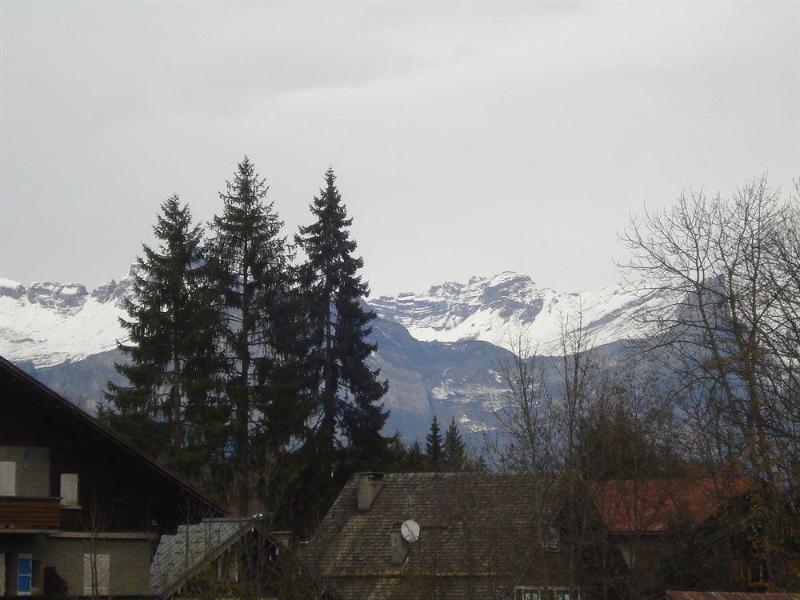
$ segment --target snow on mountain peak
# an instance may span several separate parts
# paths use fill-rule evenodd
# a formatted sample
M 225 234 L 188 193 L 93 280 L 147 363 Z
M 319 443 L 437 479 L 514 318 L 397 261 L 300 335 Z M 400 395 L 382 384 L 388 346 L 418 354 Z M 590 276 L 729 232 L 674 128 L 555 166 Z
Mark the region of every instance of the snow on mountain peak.
M 33 282 L 28 287 L 7 279 L 0 279 L 0 355 L 16 362 L 30 361 L 38 368 L 81 359 L 116 347 L 117 340 L 125 339 L 125 333 L 119 324 L 119 318 L 124 312 L 120 300 L 130 292 L 132 270 L 118 282 L 114 280 L 89 292 L 84 285 L 75 283 Z
M 6 296 L 13 298 L 20 298 L 25 292 L 25 288 L 19 283 L 10 279 L 0 278 L 0 297 Z
M 433 286 L 423 293 L 405 293 L 372 299 L 369 303 L 381 317 L 402 324 L 417 340 L 451 342 L 468 339 L 484 340 L 507 349 L 522 335 L 534 351 L 544 354 L 556 354 L 563 322 L 569 327 L 577 324 L 578 315 L 582 314 L 584 324 L 597 345 L 638 336 L 629 316 L 643 303 L 662 302 L 662 298 L 631 293 L 618 284 L 598 291 L 563 293 L 536 284 L 528 275 L 505 271 L 492 276 L 471 278 L 465 283 L 451 281 Z M 25 286 L 7 279 L 0 279 L 0 354 L 16 362 L 31 361 L 36 368 L 77 360 L 115 348 L 118 340 L 125 341 L 126 335 L 118 320 L 125 315 L 122 300 L 130 296 L 136 265 L 123 277 L 100 286 L 89 292 L 84 285 L 73 283 L 38 282 Z
M 568 328 L 576 326 L 581 315 L 584 325 L 597 345 L 637 336 L 630 318 L 636 307 L 650 299 L 625 290 L 620 284 L 597 291 L 562 293 L 537 285 L 528 275 L 505 271 L 492 276 L 470 278 L 467 283 L 449 282 L 433 286 L 424 294 L 404 293 L 396 297 L 382 296 L 369 302 L 380 316 L 403 324 L 415 338 L 425 341 L 452 342 L 467 339 L 483 340 L 509 349 L 521 336 L 535 349 L 542 353 L 556 354 L 563 324 Z

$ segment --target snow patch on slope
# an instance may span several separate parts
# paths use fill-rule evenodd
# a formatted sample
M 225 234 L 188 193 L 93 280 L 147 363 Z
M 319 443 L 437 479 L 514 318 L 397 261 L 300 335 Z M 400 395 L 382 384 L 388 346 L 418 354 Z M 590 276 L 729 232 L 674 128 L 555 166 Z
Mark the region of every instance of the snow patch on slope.
M 26 287 L 12 280 L 0 279 L 0 355 L 14 362 L 32 362 L 36 368 L 52 366 L 68 361 L 75 361 L 115 348 L 118 340 L 124 341 L 127 335 L 119 323 L 119 318 L 126 315 L 121 301 L 130 290 L 132 272 L 130 272 L 118 282 L 113 280 L 89 293 L 83 285 L 71 283 L 35 282 Z
M 380 317 L 402 323 L 417 340 L 451 342 L 467 339 L 482 340 L 509 349 L 519 341 L 520 333 L 532 349 L 541 354 L 560 354 L 559 341 L 563 326 L 570 330 L 578 327 L 581 314 L 584 326 L 595 344 L 600 345 L 623 339 L 632 339 L 642 336 L 631 317 L 642 304 L 654 307 L 667 301 L 656 294 L 642 295 L 626 290 L 621 284 L 594 291 L 563 293 L 537 285 L 529 276 L 507 271 L 491 277 L 474 277 L 466 283 L 447 282 L 433 287 L 423 294 L 403 293 L 396 297 L 383 296 L 370 302 Z
M 532 350 L 540 354 L 559 354 L 558 342 L 563 324 L 576 328 L 578 315 L 583 312 L 583 325 L 597 345 L 641 336 L 630 316 L 644 303 L 649 309 L 667 305 L 667 299 L 657 294 L 639 295 L 627 291 L 620 285 L 579 293 L 562 293 L 537 285 L 529 276 L 507 271 L 491 277 L 474 277 L 466 283 L 446 282 L 421 294 L 405 293 L 395 297 L 384 296 L 368 302 L 380 316 L 404 326 L 413 337 L 422 341 L 453 342 L 470 339 L 486 341 L 498 346 L 508 348 L 523 335 Z M 134 269 L 118 281 L 113 280 L 89 293 L 82 284 L 71 283 L 35 282 L 26 287 L 15 281 L 0 278 L 0 355 L 16 362 L 31 362 L 38 368 L 79 360 L 115 348 L 118 342 L 128 339 L 118 320 L 125 315 L 123 301 L 131 292 Z M 458 385 L 446 380 L 432 392 L 434 399 L 442 400 L 453 396 Z

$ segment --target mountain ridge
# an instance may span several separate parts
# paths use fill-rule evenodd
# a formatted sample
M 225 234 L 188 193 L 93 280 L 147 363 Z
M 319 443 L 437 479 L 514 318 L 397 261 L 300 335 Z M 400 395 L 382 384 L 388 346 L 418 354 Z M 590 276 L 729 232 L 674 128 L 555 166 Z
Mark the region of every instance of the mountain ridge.
M 379 346 L 371 360 L 391 386 L 383 401 L 391 413 L 385 432 L 399 431 L 406 440 L 422 438 L 434 414 L 444 420 L 455 419 L 465 433 L 479 434 L 496 427 L 495 411 L 503 407 L 508 391 L 497 366 L 501 360 L 510 360 L 511 335 L 525 335 L 538 355 L 558 354 L 556 339 L 564 322 L 575 318 L 575 308 L 585 308 L 587 330 L 614 355 L 622 342 L 636 332 L 628 319 L 637 306 L 654 299 L 633 296 L 614 285 L 599 292 L 561 293 L 538 285 L 527 275 L 507 271 L 488 277 L 474 277 L 465 283 L 445 282 L 419 294 L 411 293 L 374 298 L 367 302 L 379 315 L 373 324 L 370 340 Z M 116 345 L 126 337 L 119 321 L 125 314 L 123 300 L 132 291 L 133 270 L 90 291 L 80 283 L 35 282 L 27 286 L 0 278 L 0 353 L 92 413 L 105 402 L 103 394 L 107 381 L 122 382 L 113 365 L 124 360 Z M 539 359 L 551 378 L 556 371 L 557 359 L 544 356 Z
M 473 277 L 466 283 L 449 281 L 431 287 L 424 293 L 405 292 L 394 296 L 381 296 L 367 300 L 367 304 L 382 318 L 402 325 L 418 341 L 456 342 L 466 340 L 480 340 L 511 350 L 521 336 L 540 354 L 560 354 L 559 341 L 563 329 L 577 327 L 579 321 L 597 346 L 641 335 L 630 316 L 644 304 L 660 302 L 658 294 L 639 295 L 619 283 L 600 290 L 564 293 L 536 284 L 529 276 L 511 271 L 504 271 L 488 277 Z M 0 279 L 0 353 L 12 360 L 30 362 L 37 367 L 54 366 L 63 362 L 81 360 L 89 356 L 113 349 L 126 337 L 118 319 L 125 316 L 122 301 L 132 290 L 133 266 L 127 274 L 89 291 L 79 283 L 34 282 L 27 286 L 7 279 Z
M 641 294 L 622 284 L 617 284 L 600 289 L 565 293 L 537 285 L 530 276 L 510 271 L 504 271 L 489 277 L 472 277 L 467 283 L 449 282 L 433 286 L 421 294 L 405 292 L 395 296 L 382 296 L 368 301 L 380 317 L 403 324 L 415 338 L 424 341 L 459 341 L 469 339 L 483 340 L 510 350 L 520 342 L 520 335 L 538 354 L 561 354 L 560 341 L 563 331 L 582 327 L 598 346 L 642 335 L 632 316 L 644 304 L 656 304 L 662 300 L 661 294 L 653 292 Z

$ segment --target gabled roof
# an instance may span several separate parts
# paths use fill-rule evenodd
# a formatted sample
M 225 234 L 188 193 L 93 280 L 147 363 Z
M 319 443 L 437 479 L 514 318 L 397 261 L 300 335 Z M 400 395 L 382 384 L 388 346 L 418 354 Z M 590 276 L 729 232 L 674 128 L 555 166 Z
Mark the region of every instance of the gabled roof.
M 438 598 L 467 598 L 467 581 L 476 586 L 472 593 L 491 585 L 508 593 L 519 583 L 556 585 L 563 582 L 568 570 L 565 566 L 563 552 L 546 552 L 542 545 L 542 533 L 555 523 L 558 497 L 550 482 L 528 476 L 501 475 L 482 473 L 401 473 L 384 475 L 380 489 L 368 510 L 360 511 L 357 505 L 358 475 L 353 476 L 346 485 L 303 554 L 305 561 L 330 588 L 344 597 L 375 598 L 416 598 L 417 591 L 409 587 L 414 579 L 435 578 L 439 583 Z M 412 543 L 402 541 L 408 554 L 401 564 L 393 564 L 390 539 L 407 519 L 416 521 L 420 528 L 419 539 Z
M 608 532 L 614 534 L 659 534 L 667 532 L 671 526 L 680 523 L 695 525 L 710 517 L 724 501 L 744 492 L 749 486 L 749 482 L 743 479 L 719 480 L 709 477 L 690 479 L 678 479 L 615 480 L 589 483 L 589 490 L 595 506 Z
M 228 543 L 238 538 L 243 530 L 249 530 L 249 519 L 230 518 L 232 519 L 205 519 L 200 523 L 192 525 L 180 525 L 175 535 L 162 535 L 155 554 L 150 565 L 150 589 L 155 596 L 168 597 L 174 589 L 180 586 L 198 566 L 213 554 L 217 556 Z
M 164 599 L 171 597 L 204 566 L 215 560 L 245 536 L 255 531 L 268 538 L 268 533 L 255 518 L 220 518 L 218 519 L 204 519 L 201 523 L 180 526 L 175 535 L 162 535 L 157 549 L 150 566 L 150 585 L 151 593 Z M 272 542 L 277 545 L 277 541 Z
M 133 456 L 155 472 L 179 487 L 187 494 L 208 507 L 213 514 L 224 515 L 225 511 L 215 503 L 201 490 L 163 465 L 146 452 L 81 409 L 64 397 L 39 381 L 6 359 L 0 356 L 0 373 L 5 373 L 12 382 L 17 381 L 28 387 L 40 397 L 67 416 L 88 427 L 106 438 L 123 451 Z M 13 401 L 8 397 L 0 396 L 0 401 Z

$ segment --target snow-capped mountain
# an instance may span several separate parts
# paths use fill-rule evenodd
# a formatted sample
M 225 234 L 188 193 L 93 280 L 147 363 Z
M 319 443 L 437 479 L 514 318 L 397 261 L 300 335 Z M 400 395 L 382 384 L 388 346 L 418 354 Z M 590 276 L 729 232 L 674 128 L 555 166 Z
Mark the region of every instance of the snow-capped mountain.
M 529 276 L 508 271 L 489 277 L 474 277 L 466 283 L 447 282 L 430 288 L 425 294 L 404 293 L 395 297 L 383 296 L 369 302 L 380 317 L 403 325 L 414 338 L 421 341 L 455 342 L 462 340 L 482 340 L 507 349 L 523 334 L 529 345 L 543 354 L 557 354 L 562 325 L 576 327 L 580 315 L 595 344 L 601 345 L 638 336 L 630 316 L 643 303 L 655 303 L 661 300 L 655 295 L 642 296 L 624 289 L 622 285 L 611 286 L 598 291 L 563 293 L 536 284 Z M 79 360 L 114 348 L 126 336 L 118 321 L 124 314 L 121 299 L 131 291 L 131 276 L 131 271 L 119 280 L 114 280 L 89 292 L 82 284 L 70 283 L 35 282 L 27 286 L 0 278 L 0 354 L 14 361 L 31 363 L 38 368 Z
M 90 292 L 81 284 L 72 283 L 34 282 L 27 287 L 7 279 L 0 279 L 0 355 L 16 362 L 27 362 L 38 368 L 52 366 L 68 361 L 76 361 L 115 348 L 118 339 L 124 339 L 124 333 L 118 321 L 124 313 L 121 301 L 131 290 L 131 271 L 118 281 L 112 280 Z
M 663 299 L 656 295 L 637 296 L 616 285 L 596 292 L 562 293 L 537 285 L 527 275 L 505 272 L 491 277 L 473 278 L 467 283 L 443 283 L 424 293 L 375 298 L 369 302 L 380 316 L 373 325 L 372 340 L 379 345 L 374 361 L 391 386 L 383 401 L 391 412 L 387 432 L 399 431 L 409 440 L 424 434 L 434 413 L 442 420 L 456 419 L 466 432 L 479 432 L 493 427 L 496 409 L 503 404 L 507 390 L 498 370 L 498 361 L 509 359 L 508 346 L 522 333 L 537 354 L 557 354 L 562 323 L 575 327 L 580 313 L 597 346 L 636 337 L 637 331 L 629 316 L 642 302 L 655 307 Z M 0 278 L 0 353 L 89 411 L 101 406 L 107 381 L 122 382 L 113 365 L 125 359 L 115 347 L 126 335 L 118 320 L 125 315 L 122 300 L 131 292 L 132 273 L 90 291 L 82 284 L 34 283 L 27 286 Z M 543 365 L 556 364 L 557 359 L 543 359 Z M 619 345 L 608 345 L 612 355 Z
M 641 294 L 628 290 L 620 284 L 593 291 L 563 293 L 538 285 L 527 275 L 506 271 L 490 277 L 473 277 L 466 283 L 447 282 L 432 287 L 424 294 L 402 293 L 396 297 L 382 296 L 369 302 L 380 317 L 402 324 L 417 340 L 451 342 L 468 339 L 482 340 L 508 349 L 519 341 L 521 334 L 529 346 L 543 354 L 558 354 L 562 327 L 573 330 L 581 323 L 597 346 L 625 339 L 633 339 L 640 335 L 631 317 L 636 309 L 645 303 L 654 306 L 664 301 L 658 294 Z

